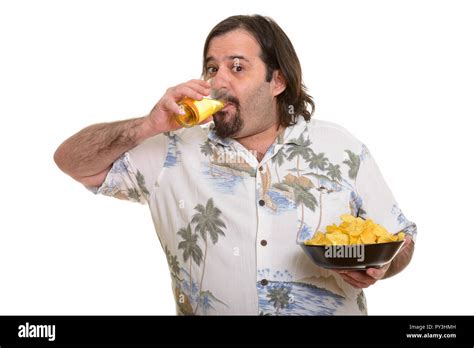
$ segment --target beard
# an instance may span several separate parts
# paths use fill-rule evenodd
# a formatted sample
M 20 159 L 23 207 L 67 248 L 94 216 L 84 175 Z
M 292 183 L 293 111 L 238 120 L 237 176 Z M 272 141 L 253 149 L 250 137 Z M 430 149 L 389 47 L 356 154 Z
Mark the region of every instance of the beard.
M 240 115 L 240 111 L 237 109 L 233 115 L 226 111 L 220 111 L 214 114 L 214 125 L 215 125 L 214 129 L 217 135 L 221 138 L 231 138 L 237 134 L 241 130 L 243 126 L 243 121 Z
M 219 111 L 214 114 L 213 117 L 215 127 L 214 128 L 215 133 L 221 138 L 231 138 L 237 134 L 243 127 L 243 120 L 240 114 L 240 104 L 238 99 L 230 95 L 223 94 L 219 95 L 215 98 L 221 100 L 227 103 L 231 103 L 235 108 L 235 113 L 234 111 L 232 115 L 230 111 Z

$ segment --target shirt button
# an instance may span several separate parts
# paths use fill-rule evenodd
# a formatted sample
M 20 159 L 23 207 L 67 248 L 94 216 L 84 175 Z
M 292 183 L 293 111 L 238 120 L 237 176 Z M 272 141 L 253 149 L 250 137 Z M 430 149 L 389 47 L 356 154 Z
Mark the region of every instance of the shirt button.
M 264 206 L 265 205 L 265 201 L 263 200 L 259 200 L 259 204 L 260 206 Z
M 263 171 L 263 167 L 259 167 L 259 171 Z
M 264 286 L 268 285 L 268 280 L 264 279 L 261 280 L 261 285 Z
M 267 245 L 267 241 L 265 240 L 261 240 L 260 244 L 263 246 L 266 246 Z

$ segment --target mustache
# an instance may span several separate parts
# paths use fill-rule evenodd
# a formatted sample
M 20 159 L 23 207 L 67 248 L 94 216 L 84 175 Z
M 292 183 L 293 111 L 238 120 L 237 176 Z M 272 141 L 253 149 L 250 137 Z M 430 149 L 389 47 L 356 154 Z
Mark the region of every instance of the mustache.
M 237 107 L 239 107 L 240 104 L 238 98 L 226 92 L 222 91 L 214 91 L 210 94 L 213 99 L 217 99 L 222 101 L 226 103 L 231 103 L 235 105 Z

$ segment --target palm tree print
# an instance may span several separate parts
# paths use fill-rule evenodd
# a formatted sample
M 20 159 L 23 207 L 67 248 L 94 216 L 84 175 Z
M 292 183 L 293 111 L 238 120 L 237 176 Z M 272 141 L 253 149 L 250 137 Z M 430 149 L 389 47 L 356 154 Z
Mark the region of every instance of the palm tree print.
M 325 170 L 327 166 L 329 161 L 327 157 L 326 157 L 324 153 L 320 153 L 316 154 L 311 151 L 311 156 L 308 160 L 309 167 L 312 169 L 318 169 L 322 171 L 324 171 Z
M 317 173 L 312 173 L 309 175 L 316 177 L 318 181 L 318 186 L 316 189 L 319 193 L 319 217 L 318 224 L 315 230 L 315 234 L 317 232 L 320 226 L 322 219 L 322 214 L 323 204 L 322 202 L 323 194 L 329 192 L 327 188 L 323 186 L 320 186 L 321 179 L 324 178 L 330 179 L 326 176 L 318 174 L 318 170 L 322 172 L 328 169 L 328 167 L 333 170 L 334 166 L 330 163 L 328 158 L 326 156 L 324 152 L 315 154 L 311 149 L 311 154 L 307 161 L 308 165 L 310 169 L 315 169 Z
M 218 241 L 220 236 L 225 237 L 224 229 L 227 228 L 221 216 L 221 210 L 215 206 L 212 198 L 209 198 L 205 205 L 199 203 L 195 207 L 196 213 L 192 216 L 191 221 L 186 227 L 180 228 L 177 234 L 183 239 L 178 244 L 178 250 L 182 250 L 182 255 L 184 262 L 189 264 L 189 272 L 180 267 L 177 256 L 171 254 L 165 245 L 165 252 L 173 279 L 178 283 L 175 289 L 175 298 L 183 298 L 183 302 L 178 301 L 177 304 L 182 314 L 195 314 L 200 306 L 204 313 L 213 308 L 213 303 L 217 302 L 226 306 L 226 304 L 214 296 L 211 291 L 202 289 L 208 249 L 208 239 L 215 245 Z M 198 267 L 203 266 L 199 284 L 194 287 L 192 269 L 193 261 Z M 189 277 L 189 294 L 181 292 L 183 279 L 179 277 L 180 272 Z M 204 242 L 204 255 L 201 248 L 200 241 Z M 197 298 L 192 294 L 198 292 Z M 194 232 L 192 227 L 194 224 Z
M 203 291 L 200 296 L 198 304 L 202 309 L 204 313 L 207 313 L 210 309 L 214 309 L 213 305 L 213 302 L 217 302 L 227 307 L 227 305 L 223 302 L 217 298 L 209 291 Z
M 179 278 L 181 267 L 178 260 L 176 255 L 172 255 L 166 245 L 165 248 L 165 253 L 166 257 L 170 270 L 171 275 L 173 279 L 180 282 L 183 280 Z
M 303 227 L 304 219 L 304 207 L 308 207 L 311 211 L 315 211 L 315 208 L 318 204 L 313 194 L 310 193 L 309 188 L 306 188 L 295 183 L 293 187 L 294 191 L 295 201 L 296 206 L 302 206 L 302 213 L 301 222 L 300 226 L 298 230 L 298 236 L 301 231 Z
M 219 235 L 226 236 L 223 230 L 226 226 L 220 217 L 221 211 L 214 206 L 213 200 L 212 198 L 207 201 L 205 208 L 202 204 L 198 204 L 194 209 L 198 212 L 193 215 L 191 222 L 195 224 L 195 230 L 201 237 L 204 241 L 204 253 L 203 268 L 199 285 L 199 296 L 201 296 L 202 287 L 205 271 L 206 261 L 208 246 L 208 235 L 214 245 L 218 242 Z M 199 306 L 200 301 L 199 300 L 194 312 L 196 312 Z
M 279 183 L 272 185 L 276 188 L 285 191 L 293 193 L 293 198 L 296 206 L 302 206 L 302 210 L 301 223 L 298 230 L 297 235 L 297 239 L 303 227 L 304 221 L 304 207 L 308 207 L 311 211 L 315 211 L 315 208 L 318 204 L 315 197 L 310 191 L 314 186 L 312 182 L 308 178 L 304 177 L 296 177 L 291 174 L 287 174 L 284 179 L 282 183 Z
M 171 271 L 172 272 L 177 275 L 179 275 L 180 270 L 179 261 L 177 260 L 177 256 L 175 255 L 176 256 L 171 256 L 169 263 Z
M 304 221 L 304 206 L 309 207 L 313 212 L 317 203 L 315 198 L 309 191 L 313 185 L 310 179 L 304 178 L 306 182 L 309 182 L 310 186 L 306 185 L 299 185 L 296 180 L 289 182 L 284 180 L 285 185 L 292 187 L 296 206 L 303 205 L 301 219 L 301 223 L 297 233 L 297 239 L 303 227 Z M 303 134 L 301 134 L 298 138 L 290 141 L 292 143 L 287 150 L 287 160 L 290 161 L 296 157 L 296 167 L 297 177 L 300 178 L 300 158 L 307 161 L 312 153 L 312 151 L 310 147 L 311 143 L 309 139 L 304 139 Z M 284 178 L 287 179 L 290 174 L 289 174 Z M 274 186 L 277 187 L 278 183 Z
M 291 288 L 286 286 L 275 286 L 268 289 L 267 297 L 270 303 L 273 303 L 273 305 L 276 310 L 276 315 L 279 315 L 281 310 L 288 307 L 290 304 L 290 299 Z
M 357 302 L 359 309 L 362 313 L 367 314 L 366 300 L 365 299 L 364 292 L 362 291 L 358 294 L 357 298 Z
M 137 181 L 137 183 L 141 191 L 145 196 L 149 196 L 149 192 L 146 187 L 145 183 L 145 179 L 142 173 L 138 170 L 135 176 Z
M 312 144 L 309 139 L 304 139 L 302 134 L 296 139 L 291 140 L 292 143 L 287 150 L 288 154 L 287 158 L 290 162 L 293 158 L 297 157 L 296 171 L 297 169 L 297 176 L 300 176 L 299 169 L 300 171 L 300 157 L 307 161 L 311 153 L 311 149 L 308 147 Z
M 304 139 L 303 133 L 296 139 L 291 140 L 292 144 L 286 149 L 286 158 L 280 153 L 273 157 L 272 161 L 280 166 L 286 161 L 290 161 L 296 159 L 296 178 L 289 174 L 281 181 L 272 185 L 275 188 L 289 192 L 290 187 L 294 200 L 296 206 L 302 206 L 301 213 L 301 223 L 298 229 L 297 235 L 299 236 L 304 226 L 305 212 L 305 207 L 315 211 L 314 206 L 319 206 L 319 218 L 315 233 L 319 230 L 322 221 L 323 209 L 323 200 L 325 195 L 338 190 L 345 186 L 341 170 L 341 165 L 332 163 L 324 152 L 316 153 L 310 146 L 310 141 Z M 348 156 L 342 163 L 349 167 L 349 178 L 355 180 L 360 166 L 360 157 L 350 150 L 345 150 Z M 317 200 L 310 190 L 314 187 L 319 193 Z M 300 178 L 305 180 L 309 183 L 301 186 Z M 314 176 L 315 184 L 308 178 Z M 306 163 L 306 170 L 302 164 L 302 160 Z
M 349 150 L 345 150 L 349 157 L 349 159 L 344 160 L 343 163 L 347 165 L 349 169 L 348 175 L 350 179 L 356 180 L 357 175 L 360 165 L 360 157 L 356 155 L 356 154 Z
M 201 249 L 197 243 L 198 237 L 197 233 L 192 233 L 190 223 L 186 228 L 182 228 L 178 231 L 178 235 L 183 239 L 178 245 L 178 249 L 183 249 L 183 258 L 185 263 L 189 258 L 189 272 L 190 290 L 192 294 L 193 283 L 192 282 L 192 260 L 199 266 L 201 262 L 203 254 Z
M 209 157 L 213 155 L 213 148 L 209 139 L 207 139 L 200 147 L 200 152 L 207 157 Z M 209 168 L 211 176 L 213 175 L 213 167 L 212 164 Z
M 196 233 L 192 233 L 191 227 L 190 223 L 186 228 L 182 228 L 178 231 L 178 235 L 182 237 L 183 241 L 178 244 L 178 249 L 183 249 L 183 258 L 185 262 L 189 259 L 192 260 L 199 266 L 202 259 L 202 251 L 198 244 L 197 245 L 198 236 Z
M 203 155 L 208 156 L 212 155 L 213 152 L 211 144 L 208 138 L 200 147 L 200 150 Z
M 137 188 L 129 188 L 127 192 L 128 199 L 138 202 L 140 202 L 140 197 L 141 197 L 140 193 Z
M 272 158 L 271 160 L 274 164 L 276 176 L 279 183 L 281 182 L 278 171 L 278 166 L 280 166 L 284 163 L 285 159 L 285 154 L 283 150 L 279 150 Z
M 339 165 L 334 165 L 330 163 L 329 162 L 327 170 L 327 174 L 332 180 L 337 182 L 340 183 L 342 179 L 340 167 Z
M 182 291 L 182 285 L 183 280 L 179 276 L 181 271 L 181 267 L 179 263 L 178 259 L 176 255 L 172 255 L 167 246 L 164 246 L 165 252 L 174 286 L 174 292 L 175 300 L 177 304 L 178 314 L 184 314 L 188 315 L 193 314 L 193 310 L 188 296 Z

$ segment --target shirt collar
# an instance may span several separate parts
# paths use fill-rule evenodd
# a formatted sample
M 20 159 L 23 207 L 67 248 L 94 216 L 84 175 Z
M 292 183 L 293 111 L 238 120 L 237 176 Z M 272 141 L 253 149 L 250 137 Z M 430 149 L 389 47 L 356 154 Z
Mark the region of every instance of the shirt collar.
M 279 135 L 275 143 L 279 145 L 292 144 L 299 145 L 301 146 L 308 145 L 309 141 L 308 126 L 308 122 L 301 115 L 297 117 L 297 122 L 292 126 L 286 128 L 284 132 Z
M 280 133 L 275 142 L 276 145 L 293 144 L 303 146 L 309 143 L 308 124 L 302 115 L 298 116 L 296 124 L 293 125 L 286 128 L 284 132 Z M 209 122 L 208 138 L 211 142 L 220 144 L 225 146 L 229 146 L 236 140 L 229 138 L 222 138 L 217 135 L 214 130 L 215 126 L 213 122 Z

